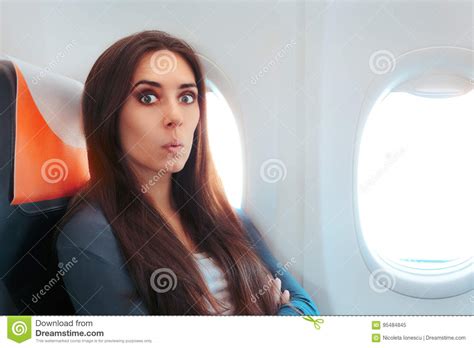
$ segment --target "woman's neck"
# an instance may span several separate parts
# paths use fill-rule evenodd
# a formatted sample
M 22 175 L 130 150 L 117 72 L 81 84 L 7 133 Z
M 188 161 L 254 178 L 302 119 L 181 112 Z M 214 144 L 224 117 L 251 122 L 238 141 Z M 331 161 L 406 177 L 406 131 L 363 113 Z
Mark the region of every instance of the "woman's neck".
M 142 171 L 138 177 L 141 185 L 141 189 L 144 194 L 146 194 L 154 208 L 162 214 L 163 218 L 171 225 L 177 237 L 183 244 L 190 253 L 196 253 L 198 248 L 193 239 L 193 232 L 191 227 L 183 221 L 181 220 L 181 216 L 173 201 L 172 194 L 172 173 L 168 172 L 160 176 L 154 174 L 149 171 Z
M 172 195 L 172 172 L 167 172 L 163 174 L 159 172 L 157 173 L 153 171 L 142 168 L 134 168 L 134 171 L 139 182 L 141 192 L 147 196 L 150 200 L 155 209 L 168 213 L 174 213 L 176 210 Z
M 172 196 L 172 189 L 171 191 L 172 183 L 171 173 L 169 176 L 159 178 L 153 186 L 151 186 L 147 193 L 146 193 L 150 199 L 154 207 L 159 210 L 166 213 L 173 213 L 176 211 L 174 202 Z

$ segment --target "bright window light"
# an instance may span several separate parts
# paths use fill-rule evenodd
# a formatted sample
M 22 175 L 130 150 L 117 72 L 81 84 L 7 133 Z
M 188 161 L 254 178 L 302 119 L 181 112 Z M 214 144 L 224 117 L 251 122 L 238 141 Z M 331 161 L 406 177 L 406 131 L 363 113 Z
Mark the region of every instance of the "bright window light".
M 428 271 L 442 271 L 472 258 L 474 236 L 474 90 L 463 95 L 449 98 L 428 98 L 416 96 L 405 92 L 392 92 L 375 105 L 366 122 L 361 139 L 357 169 L 357 189 L 360 226 L 368 247 L 379 256 L 400 266 L 423 272 Z
M 223 96 L 212 83 L 208 81 L 208 91 L 206 95 L 207 100 L 208 134 L 212 156 L 219 175 L 223 183 L 226 194 L 233 207 L 240 208 L 241 206 L 243 183 L 243 167 L 242 160 L 241 145 L 239 133 L 235 118 L 231 109 Z

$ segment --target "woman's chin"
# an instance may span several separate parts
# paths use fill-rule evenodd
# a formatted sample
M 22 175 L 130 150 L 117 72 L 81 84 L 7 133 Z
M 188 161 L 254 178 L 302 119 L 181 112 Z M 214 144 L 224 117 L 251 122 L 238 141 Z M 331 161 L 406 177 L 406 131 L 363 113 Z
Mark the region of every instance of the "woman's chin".
M 157 165 L 156 172 L 166 173 L 170 173 L 170 174 L 179 172 L 184 168 L 185 162 L 179 161 L 177 162 L 172 160 L 168 160 L 164 159 L 158 166 Z

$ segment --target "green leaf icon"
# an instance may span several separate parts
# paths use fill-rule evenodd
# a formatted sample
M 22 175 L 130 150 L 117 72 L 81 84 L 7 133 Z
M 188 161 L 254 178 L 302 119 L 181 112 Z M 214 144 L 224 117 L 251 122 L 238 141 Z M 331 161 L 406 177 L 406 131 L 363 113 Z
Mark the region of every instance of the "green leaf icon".
M 7 338 L 18 343 L 21 343 L 31 338 L 31 316 L 12 316 L 7 318 Z

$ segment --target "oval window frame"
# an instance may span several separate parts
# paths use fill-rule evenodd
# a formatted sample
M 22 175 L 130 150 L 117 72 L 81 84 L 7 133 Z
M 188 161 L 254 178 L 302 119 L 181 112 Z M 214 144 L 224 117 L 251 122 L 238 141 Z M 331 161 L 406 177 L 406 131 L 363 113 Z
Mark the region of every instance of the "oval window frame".
M 464 77 L 472 82 L 474 81 L 474 50 L 466 48 L 447 46 L 438 46 L 414 50 L 403 54 L 389 62 L 394 65 L 385 74 L 377 74 L 372 80 L 368 88 L 358 116 L 357 126 L 352 159 L 352 181 L 353 215 L 358 244 L 365 264 L 371 274 L 371 282 L 376 274 L 384 273 L 385 281 L 378 284 L 400 294 L 416 298 L 435 299 L 451 297 L 461 295 L 474 289 L 473 266 L 473 256 L 467 258 L 458 263 L 441 271 L 425 270 L 414 270 L 385 258 L 370 250 L 361 227 L 358 202 L 358 163 L 361 141 L 366 122 L 375 104 L 402 84 L 415 79 L 423 75 L 440 74 L 451 74 Z
M 214 61 L 201 53 L 196 53 L 202 65 L 206 88 L 207 93 L 209 85 L 219 93 L 225 100 L 233 114 L 237 129 L 238 134 L 240 141 L 240 148 L 242 163 L 242 190 L 240 202 L 240 207 L 233 207 L 236 209 L 243 209 L 247 198 L 246 191 L 247 193 L 247 168 L 246 164 L 247 154 L 244 140 L 245 136 L 242 120 L 240 108 L 236 100 L 236 95 L 232 92 L 235 90 L 230 78 Z

